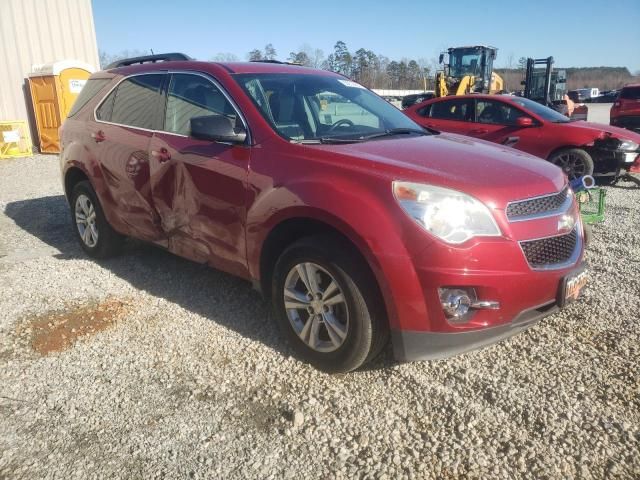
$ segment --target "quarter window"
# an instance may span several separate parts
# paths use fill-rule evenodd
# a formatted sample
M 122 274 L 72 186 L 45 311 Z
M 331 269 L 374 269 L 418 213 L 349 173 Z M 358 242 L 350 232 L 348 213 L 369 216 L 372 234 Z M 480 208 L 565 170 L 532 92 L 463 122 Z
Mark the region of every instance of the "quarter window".
M 72 117 L 83 107 L 103 88 L 111 81 L 107 78 L 102 79 L 89 79 L 84 86 L 76 99 L 69 112 L 67 117 Z
M 236 125 L 237 117 L 236 111 L 219 88 L 207 79 L 198 75 L 188 74 L 173 74 L 169 89 L 165 117 L 164 130 L 175 133 L 185 135 L 190 135 L 190 122 L 192 118 L 213 115 L 226 117 L 231 121 L 232 125 Z
M 97 119 L 123 125 L 149 129 L 154 129 L 158 127 L 157 116 L 161 98 L 159 92 L 164 78 L 163 74 L 150 74 L 146 75 L 139 75 L 128 78 L 121 82 L 118 86 L 103 102 L 97 110 Z

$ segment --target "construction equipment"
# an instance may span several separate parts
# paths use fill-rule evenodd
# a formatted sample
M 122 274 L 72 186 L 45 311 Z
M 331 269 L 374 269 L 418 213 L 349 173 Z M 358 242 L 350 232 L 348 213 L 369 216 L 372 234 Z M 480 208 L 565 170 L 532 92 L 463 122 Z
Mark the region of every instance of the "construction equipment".
M 566 93 L 566 70 L 553 70 L 554 59 L 551 55 L 550 57 L 537 59 L 531 58 L 527 58 L 525 78 L 522 83 L 524 86 L 523 96 L 527 98 L 564 113 L 562 109 L 566 110 L 564 103 L 564 97 Z M 539 66 L 543 66 L 543 68 L 535 68 Z
M 443 68 L 436 72 L 436 87 L 435 92 L 437 97 L 452 95 L 462 95 L 470 93 L 498 93 L 504 89 L 504 81 L 500 76 L 493 72 L 493 63 L 497 55 L 497 48 L 488 46 L 469 46 L 465 47 L 453 47 L 440 54 L 439 61 Z

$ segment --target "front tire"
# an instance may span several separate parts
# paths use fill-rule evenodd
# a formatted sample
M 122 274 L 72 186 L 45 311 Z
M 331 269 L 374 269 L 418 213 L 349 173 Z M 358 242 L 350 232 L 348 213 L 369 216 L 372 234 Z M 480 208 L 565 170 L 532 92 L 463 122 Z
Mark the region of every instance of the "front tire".
M 569 148 L 558 151 L 549 157 L 549 161 L 563 170 L 570 180 L 587 175 L 593 175 L 594 169 L 594 163 L 592 158 L 589 153 L 584 150 L 576 148 Z
M 377 355 L 385 345 L 388 337 L 388 330 L 379 293 L 368 267 L 350 245 L 338 238 L 330 235 L 320 235 L 299 240 L 286 249 L 277 262 L 274 271 L 272 298 L 275 316 L 280 327 L 299 357 L 321 370 L 328 372 L 346 372 L 356 369 Z
M 90 256 L 96 258 L 107 258 L 119 254 L 125 238 L 115 231 L 107 221 L 100 203 L 91 184 L 87 181 L 81 181 L 74 186 L 70 199 L 71 215 L 76 235 L 83 250 Z

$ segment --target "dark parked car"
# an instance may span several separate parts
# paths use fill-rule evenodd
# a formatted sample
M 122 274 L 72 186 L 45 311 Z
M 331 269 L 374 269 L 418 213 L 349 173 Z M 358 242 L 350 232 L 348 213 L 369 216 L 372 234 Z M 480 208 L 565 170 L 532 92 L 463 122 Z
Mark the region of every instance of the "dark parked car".
M 74 228 L 84 252 L 97 258 L 116 254 L 126 236 L 135 237 L 246 279 L 271 299 L 278 324 L 300 356 L 319 368 L 331 371 L 350 371 L 375 357 L 391 336 L 396 357 L 402 361 L 441 358 L 492 343 L 523 330 L 577 297 L 587 277 L 582 267 L 583 229 L 575 200 L 561 169 L 523 153 L 460 136 L 431 134 L 369 90 L 343 76 L 326 71 L 273 63 L 207 63 L 155 56 L 147 63 L 123 65 L 92 74 L 62 129 L 61 170 Z
M 435 99 L 415 106 L 402 112 L 423 126 L 441 131 L 462 134 L 509 146 L 547 160 L 561 167 L 570 178 L 593 174 L 612 178 L 640 163 L 640 135 L 615 127 L 582 121 L 573 121 L 554 110 L 526 98 L 501 95 L 468 95 Z
M 613 103 L 617 100 L 619 93 L 619 91 L 615 90 L 611 91 L 603 92 L 599 96 L 592 99 L 591 103 Z
M 406 95 L 402 98 L 401 105 L 403 110 L 417 103 L 421 103 L 422 102 L 436 97 L 434 92 L 422 92 L 424 93 Z
M 622 88 L 616 101 L 612 107 L 610 113 L 610 124 L 616 126 L 632 130 L 640 133 L 640 84 L 629 85 Z

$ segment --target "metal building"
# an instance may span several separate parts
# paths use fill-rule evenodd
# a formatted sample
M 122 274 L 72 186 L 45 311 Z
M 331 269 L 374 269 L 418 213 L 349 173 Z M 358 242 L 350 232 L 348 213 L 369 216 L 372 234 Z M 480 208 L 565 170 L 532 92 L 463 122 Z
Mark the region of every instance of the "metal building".
M 29 121 L 31 128 L 31 138 L 35 141 L 36 135 L 31 110 L 28 84 L 26 80 L 33 65 L 62 60 L 72 59 L 86 62 L 98 69 L 99 61 L 91 0 L 0 0 L 0 121 L 11 121 L 18 120 Z

